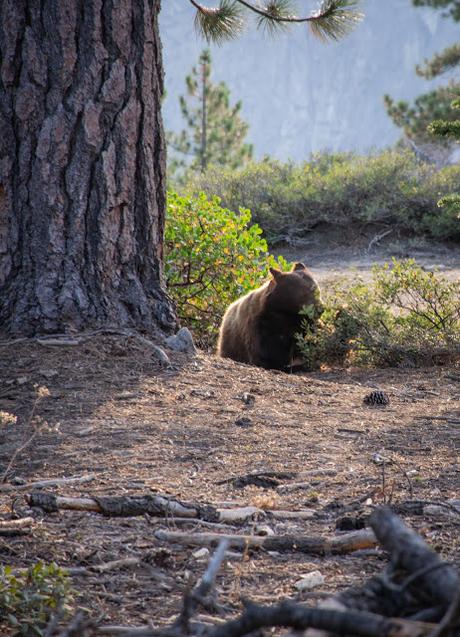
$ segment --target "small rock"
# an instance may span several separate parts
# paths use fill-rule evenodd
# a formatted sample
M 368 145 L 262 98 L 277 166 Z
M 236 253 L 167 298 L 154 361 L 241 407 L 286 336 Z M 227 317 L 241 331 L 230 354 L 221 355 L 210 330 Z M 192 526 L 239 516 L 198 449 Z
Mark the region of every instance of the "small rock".
M 21 376 L 16 379 L 17 384 L 19 385 L 23 385 L 27 383 L 29 379 L 27 376 Z
M 193 552 L 192 554 L 195 559 L 202 559 L 208 557 L 210 552 L 208 548 L 204 547 Z
M 310 590 L 316 587 L 321 585 L 325 582 L 325 578 L 321 572 L 317 570 L 311 572 L 301 576 L 301 579 L 296 582 L 295 585 L 296 589 L 300 591 Z
M 376 452 L 376 453 L 372 454 L 372 462 L 377 465 L 389 464 L 393 464 L 393 461 L 389 458 L 387 458 Z
M 185 326 L 178 331 L 176 335 L 166 338 L 166 344 L 169 348 L 179 352 L 183 352 L 189 354 L 196 354 L 196 350 L 191 332 Z
M 189 392 L 191 396 L 195 396 L 207 399 L 213 398 L 215 395 L 214 391 L 210 390 L 198 389 L 193 389 Z
M 252 419 L 246 416 L 244 416 L 239 418 L 235 421 L 235 425 L 245 428 L 253 425 Z
M 48 380 L 50 380 L 54 378 L 58 375 L 58 371 L 53 369 L 45 370 L 47 369 L 43 370 L 40 370 L 40 374 Z
M 170 367 L 171 363 L 170 359 L 164 350 L 160 347 L 158 345 L 152 344 L 151 347 L 152 354 L 152 358 L 155 358 L 161 365 L 165 367 Z
M 142 480 L 135 480 L 127 483 L 126 487 L 133 489 L 141 489 L 145 488 L 145 482 Z
M 9 481 L 13 484 L 17 485 L 21 485 L 26 484 L 26 480 L 23 478 L 19 476 L 15 476 Z
M 275 533 L 271 527 L 267 525 L 256 525 L 254 531 L 256 535 L 261 536 L 271 536 L 275 535 Z
M 250 406 L 254 405 L 255 401 L 255 397 L 253 394 L 246 392 L 244 392 L 242 396 L 242 400 L 244 404 Z

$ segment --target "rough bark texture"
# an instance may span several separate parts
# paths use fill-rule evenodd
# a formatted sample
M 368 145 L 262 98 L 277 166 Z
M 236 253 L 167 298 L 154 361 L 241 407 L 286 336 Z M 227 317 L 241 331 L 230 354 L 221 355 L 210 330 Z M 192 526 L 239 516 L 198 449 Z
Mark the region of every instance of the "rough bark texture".
M 162 289 L 162 244 L 165 198 L 164 172 L 165 150 L 160 110 L 163 87 L 161 51 L 158 29 L 159 0 L 4 0 L 0 1 L 0 330 L 10 334 L 27 334 L 65 331 L 105 325 L 131 325 L 151 332 L 159 328 L 168 332 L 176 325 L 171 305 Z

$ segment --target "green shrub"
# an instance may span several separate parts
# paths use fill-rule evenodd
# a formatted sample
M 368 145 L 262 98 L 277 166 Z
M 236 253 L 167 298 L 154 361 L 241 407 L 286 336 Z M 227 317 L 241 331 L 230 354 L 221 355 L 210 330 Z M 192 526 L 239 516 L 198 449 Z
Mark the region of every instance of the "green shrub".
M 376 223 L 396 228 L 405 233 L 425 234 L 436 239 L 460 240 L 460 224 L 447 207 L 441 209 L 436 205 L 439 198 L 456 189 L 460 180 L 460 166 L 451 166 L 438 171 L 433 166 L 422 163 L 409 151 L 399 152 L 391 150 L 365 157 L 343 153 L 314 155 L 309 162 L 301 164 L 285 163 L 269 160 L 251 164 L 240 170 L 213 169 L 191 179 L 183 188 L 189 194 L 204 191 L 210 196 L 219 195 L 223 206 L 235 210 L 240 206 L 250 209 L 254 220 L 262 227 L 269 242 L 288 241 L 304 236 L 321 222 L 341 226 Z
M 431 364 L 460 357 L 460 283 L 449 281 L 437 273 L 425 271 L 412 259 L 400 261 L 393 259 L 392 263 L 374 267 L 372 284 L 366 284 L 360 281 L 350 284 L 343 282 L 322 295 L 326 308 L 318 328 L 313 329 L 308 319 L 303 322 L 303 333 L 297 336 L 297 346 L 309 369 L 318 368 L 322 363 L 337 364 L 351 363 L 361 365 L 393 366 L 404 365 L 413 366 Z
M 53 613 L 59 610 L 66 614 L 70 609 L 69 604 L 72 597 L 69 579 L 65 571 L 53 563 L 48 565 L 39 562 L 25 570 L 15 574 L 10 566 L 0 566 L 0 626 L 8 626 L 15 632 L 10 634 L 25 636 L 44 634 L 41 629 L 45 627 Z
M 168 196 L 164 250 L 165 274 L 169 293 L 175 302 L 179 318 L 194 331 L 199 343 L 206 346 L 213 343 L 223 314 L 228 305 L 246 292 L 259 286 L 268 272 L 268 267 L 274 265 L 282 269 L 288 269 L 289 265 L 281 256 L 276 259 L 268 253 L 267 242 L 261 237 L 262 231 L 257 224 L 251 224 L 251 214 L 249 210 L 240 208 L 238 213 L 222 208 L 218 197 L 208 198 L 202 193 L 195 197 L 182 197 L 170 192 Z

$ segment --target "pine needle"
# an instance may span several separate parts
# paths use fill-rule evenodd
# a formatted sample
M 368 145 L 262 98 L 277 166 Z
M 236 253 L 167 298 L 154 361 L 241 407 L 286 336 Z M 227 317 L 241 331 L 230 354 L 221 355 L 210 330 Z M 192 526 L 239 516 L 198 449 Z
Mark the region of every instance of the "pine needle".
M 290 25 L 290 19 L 294 18 L 294 9 L 291 0 L 269 0 L 263 8 L 265 15 L 259 14 L 257 21 L 257 28 L 259 28 L 265 33 L 270 36 L 274 36 L 280 31 L 284 31 L 288 29 Z
M 316 14 L 309 22 L 310 28 L 313 34 L 320 39 L 325 40 L 331 39 L 338 40 L 348 34 L 363 19 L 364 14 L 355 10 L 359 4 L 359 0 L 323 0 Z
M 236 0 L 221 0 L 218 8 L 205 7 L 195 2 L 191 2 L 197 9 L 195 20 L 195 30 L 208 41 L 211 41 L 219 45 L 228 40 L 233 39 L 239 36 L 243 28 L 242 11 Z

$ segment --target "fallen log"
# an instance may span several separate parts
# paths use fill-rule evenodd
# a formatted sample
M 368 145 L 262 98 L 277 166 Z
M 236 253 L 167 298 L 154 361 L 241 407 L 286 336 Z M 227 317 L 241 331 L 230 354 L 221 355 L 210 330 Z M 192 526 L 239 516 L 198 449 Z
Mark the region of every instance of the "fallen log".
M 94 512 L 111 517 L 126 517 L 147 515 L 172 519 L 180 518 L 193 520 L 194 519 L 210 523 L 232 524 L 244 522 L 269 515 L 277 519 L 291 518 L 306 519 L 313 517 L 314 511 L 298 511 L 294 512 L 278 511 L 268 511 L 252 506 L 246 506 L 234 508 L 218 508 L 212 505 L 203 505 L 192 503 L 185 503 L 173 498 L 158 495 L 130 496 L 96 496 L 80 498 L 61 496 L 52 493 L 35 492 L 24 495 L 29 507 L 39 507 L 47 512 L 56 512 L 60 510 L 70 510 Z
M 139 496 L 97 496 L 81 498 L 59 496 L 49 493 L 38 492 L 27 494 L 25 498 L 30 507 L 39 507 L 48 512 L 55 512 L 62 509 L 95 512 L 103 514 L 109 517 L 128 517 L 146 515 L 169 517 L 178 516 L 184 518 L 196 518 L 214 522 L 219 521 L 219 514 L 217 509 L 207 505 L 203 506 L 183 503 L 173 498 L 149 495 Z
M 228 540 L 229 547 L 243 549 L 249 548 L 263 548 L 268 551 L 291 552 L 296 551 L 316 555 L 349 553 L 358 550 L 375 547 L 378 543 L 374 534 L 369 528 L 330 538 L 311 537 L 299 535 L 269 536 L 236 535 L 211 533 L 195 533 L 177 532 L 159 530 L 155 532 L 155 537 L 161 541 L 174 542 L 189 546 L 215 546 L 223 539 Z

